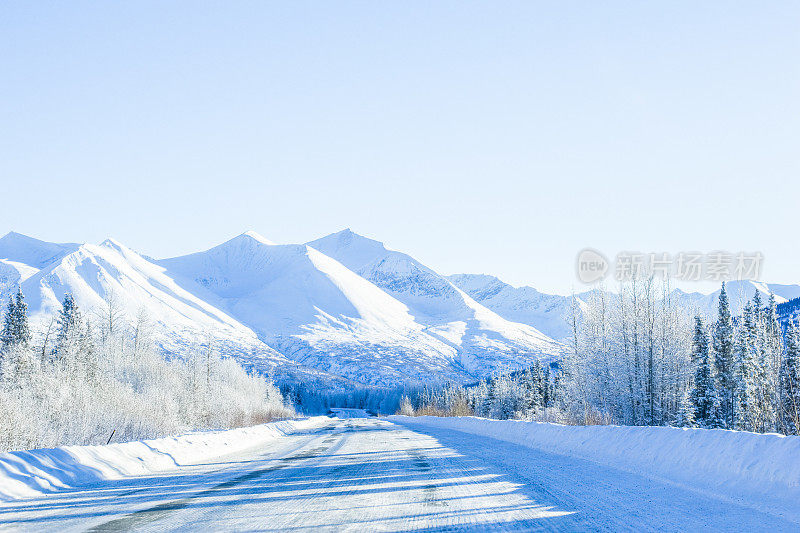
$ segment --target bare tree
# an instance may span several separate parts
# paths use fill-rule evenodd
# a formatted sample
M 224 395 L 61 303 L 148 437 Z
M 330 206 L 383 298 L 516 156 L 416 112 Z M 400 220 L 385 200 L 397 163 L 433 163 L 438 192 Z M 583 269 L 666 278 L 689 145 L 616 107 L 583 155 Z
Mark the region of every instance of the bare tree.
M 153 341 L 153 325 L 148 314 L 146 308 L 140 308 L 132 330 L 133 350 L 134 356 L 137 356 L 143 352 L 150 349 Z
M 105 293 L 103 305 L 95 310 L 95 314 L 97 318 L 100 329 L 100 339 L 104 342 L 115 335 L 121 333 L 125 315 L 121 300 L 113 289 L 110 289 Z

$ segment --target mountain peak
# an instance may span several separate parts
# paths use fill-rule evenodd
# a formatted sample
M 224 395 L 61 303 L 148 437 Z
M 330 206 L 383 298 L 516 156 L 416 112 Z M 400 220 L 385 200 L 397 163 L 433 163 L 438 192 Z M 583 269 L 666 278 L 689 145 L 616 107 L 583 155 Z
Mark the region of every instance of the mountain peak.
M 257 249 L 263 246 L 275 246 L 275 243 L 267 239 L 258 233 L 252 230 L 248 230 L 224 242 L 213 247 L 209 250 L 227 250 L 235 248 L 236 249 L 246 250 Z
M 275 245 L 275 243 L 269 240 L 253 230 L 248 230 L 243 233 L 236 238 L 246 237 L 254 240 L 262 244 L 271 245 Z
M 75 250 L 80 245 L 72 243 L 54 243 L 40 240 L 17 232 L 11 231 L 0 239 L 0 258 L 18 262 L 38 269 Z
M 340 231 L 306 243 L 309 246 L 335 259 L 343 264 L 348 268 L 355 271 L 376 259 L 386 255 L 387 250 L 382 242 L 362 236 L 354 232 L 349 228 Z
M 108 237 L 104 241 L 100 243 L 100 246 L 112 248 L 117 249 L 128 248 L 114 238 Z
M 352 231 L 349 227 L 337 232 L 325 236 L 307 243 L 308 245 L 318 249 L 317 246 L 324 247 L 334 246 L 340 248 L 356 246 L 360 248 L 364 247 L 386 249 L 383 243 L 374 239 L 369 238 Z
M 46 242 L 14 231 L 10 231 L 6 234 L 0 238 L 0 242 L 7 242 L 11 241 L 18 242 L 16 241 L 39 242 Z

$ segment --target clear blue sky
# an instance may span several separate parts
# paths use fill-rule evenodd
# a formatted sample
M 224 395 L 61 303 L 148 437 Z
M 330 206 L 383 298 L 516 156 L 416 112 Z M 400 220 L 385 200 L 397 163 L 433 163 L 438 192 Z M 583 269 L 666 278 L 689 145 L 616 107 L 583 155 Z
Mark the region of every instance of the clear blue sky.
M 347 227 L 410 253 L 441 272 L 491 272 L 512 283 L 564 292 L 573 284 L 575 254 L 586 245 L 605 251 L 758 250 L 765 254 L 765 277 L 776 282 L 800 282 L 800 249 L 797 245 L 800 159 L 800 3 L 794 2 L 548 2 L 134 2 L 3 2 L 0 6 L 0 234 L 11 229 L 49 240 L 98 242 L 110 235 L 144 253 L 160 258 L 206 248 L 250 228 L 277 242 L 301 242 Z

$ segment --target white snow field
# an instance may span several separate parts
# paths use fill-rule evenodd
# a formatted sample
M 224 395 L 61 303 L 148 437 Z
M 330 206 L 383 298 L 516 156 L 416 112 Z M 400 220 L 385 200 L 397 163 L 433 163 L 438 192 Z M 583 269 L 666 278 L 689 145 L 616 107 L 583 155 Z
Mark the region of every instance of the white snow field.
M 392 418 L 351 418 L 355 413 L 340 412 L 340 418 L 319 417 L 225 432 L 196 433 L 177 438 L 100 447 L 73 447 L 0 455 L 0 488 L 8 497 L 11 485 L 27 487 L 29 497 L 0 502 L 0 529 L 10 531 L 167 531 L 190 530 L 261 531 L 507 531 L 515 530 L 582 531 L 788 531 L 800 529 L 797 455 L 800 449 L 797 438 L 697 430 L 666 437 L 660 428 L 638 428 L 639 435 L 617 427 L 572 427 L 475 419 Z M 708 475 L 707 487 L 690 481 Z M 53 485 L 33 481 L 36 473 Z

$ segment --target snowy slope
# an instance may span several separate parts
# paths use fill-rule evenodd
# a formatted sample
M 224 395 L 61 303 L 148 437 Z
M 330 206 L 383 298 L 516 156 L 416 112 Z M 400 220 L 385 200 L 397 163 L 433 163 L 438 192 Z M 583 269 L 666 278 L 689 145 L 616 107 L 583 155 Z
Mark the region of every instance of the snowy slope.
M 61 258 L 78 248 L 79 244 L 67 243 L 60 244 L 43 241 L 14 232 L 11 232 L 0 238 L 0 294 L 3 298 L 4 304 L 7 295 L 16 290 L 20 283 L 37 273 L 41 268 Z
M 442 276 L 406 254 L 386 249 L 382 243 L 359 235 L 347 229 L 307 243 L 308 245 L 335 259 L 406 305 L 416 321 L 425 326 L 427 332 L 445 341 L 458 351 L 462 365 L 475 375 L 486 375 L 498 371 L 504 371 L 530 364 L 533 360 L 553 357 L 560 353 L 560 345 L 531 326 L 507 320 L 483 306 Z
M 34 269 L 40 269 L 76 250 L 80 244 L 72 243 L 53 243 L 44 241 L 14 232 L 10 232 L 0 239 L 0 259 L 9 260 Z
M 455 274 L 447 277 L 453 284 L 468 294 L 474 299 L 504 318 L 513 321 L 531 325 L 549 337 L 561 341 L 565 340 L 570 334 L 568 323 L 572 308 L 571 297 L 541 293 L 531 286 L 515 287 L 494 276 L 481 274 Z M 584 305 L 579 299 L 578 305 Z
M 406 381 L 422 381 L 432 379 L 465 379 L 465 373 L 455 362 L 456 352 L 451 346 L 425 333 L 424 328 L 414 320 L 407 307 L 333 259 L 306 245 L 275 245 L 253 232 L 247 232 L 207 251 L 160 261 L 169 275 L 187 285 L 199 284 L 216 297 L 220 307 L 241 322 L 256 331 L 262 340 L 294 360 L 308 366 L 368 384 L 394 384 Z
M 109 298 L 113 299 L 127 322 L 132 324 L 143 311 L 151 324 L 156 340 L 167 354 L 182 356 L 211 342 L 222 354 L 236 356 L 244 365 L 254 365 L 265 370 L 290 363 L 285 357 L 260 342 L 254 332 L 183 287 L 164 274 L 164 270 L 118 242 L 109 239 L 100 245 L 53 245 L 14 234 L 13 239 L 17 246 L 4 248 L 7 264 L 26 265 L 26 274 L 4 287 L 3 298 L 7 298 L 20 282 L 28 305 L 34 331 L 41 330 L 60 308 L 60 303 L 67 292 L 72 293 L 79 307 L 87 318 L 96 323 L 100 321 L 99 314 Z

